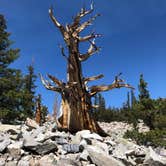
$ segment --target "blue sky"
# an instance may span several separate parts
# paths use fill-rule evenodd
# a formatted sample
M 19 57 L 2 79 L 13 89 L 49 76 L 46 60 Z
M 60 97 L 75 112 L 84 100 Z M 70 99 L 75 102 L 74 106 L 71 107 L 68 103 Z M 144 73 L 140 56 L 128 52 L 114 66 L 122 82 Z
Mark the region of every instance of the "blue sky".
M 95 32 L 103 34 L 103 37 L 96 40 L 97 45 L 102 48 L 99 54 L 96 54 L 87 61 L 83 63 L 83 72 L 85 76 L 97 75 L 101 73 L 105 75 L 105 77 L 99 81 L 94 82 L 93 85 L 102 84 L 108 84 L 112 82 L 116 73 L 123 72 L 123 78 L 129 83 L 133 85 L 136 89 L 135 93 L 138 94 L 137 88 L 140 74 L 143 73 L 145 79 L 148 83 L 148 88 L 152 98 L 166 97 L 166 75 L 165 77 L 166 69 L 166 0 L 95 0 L 95 9 L 94 13 L 100 13 L 101 15 L 86 32 L 95 30 Z M 9 32 L 11 32 L 11 38 L 14 42 L 13 47 L 21 48 L 20 57 L 12 66 L 17 68 L 21 68 L 25 74 L 26 70 L 26 66 L 30 64 L 34 58 L 34 61 L 35 72 L 45 75 L 49 73 L 56 76 L 61 80 L 65 80 L 66 76 L 66 64 L 64 58 L 60 55 L 59 44 L 64 44 L 61 35 L 50 20 L 48 14 L 48 10 L 51 5 L 53 5 L 55 14 L 59 21 L 64 24 L 71 22 L 72 18 L 84 4 L 88 9 L 91 1 L 87 0 L 46 0 L 0 0 L 0 13 L 5 15 L 7 22 Z M 106 100 L 107 106 L 120 107 L 126 99 L 128 89 L 117 89 L 115 90 L 102 93 Z M 37 92 L 42 94 L 44 104 L 49 107 L 50 113 L 53 106 L 53 102 L 56 95 L 54 92 L 48 91 L 43 87 L 39 79 L 37 79 Z M 86 52 L 86 48 L 84 46 L 82 50 Z

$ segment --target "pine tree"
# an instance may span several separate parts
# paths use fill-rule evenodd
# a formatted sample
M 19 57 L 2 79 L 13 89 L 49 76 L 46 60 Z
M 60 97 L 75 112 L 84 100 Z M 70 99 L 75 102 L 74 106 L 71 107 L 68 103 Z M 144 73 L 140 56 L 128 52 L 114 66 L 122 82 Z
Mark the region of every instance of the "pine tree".
M 127 108 L 130 109 L 130 94 L 131 93 L 127 92 L 127 101 L 126 105 L 127 103 Z
M 139 97 L 140 101 L 143 99 L 149 99 L 150 97 L 149 91 L 147 89 L 147 84 L 148 86 L 147 82 L 144 81 L 143 74 L 142 75 L 141 73 L 138 87 L 139 89 Z
M 101 93 L 98 94 L 99 102 L 99 109 L 100 111 L 104 111 L 105 109 L 105 100 L 103 96 L 102 97 Z
M 23 92 L 24 90 L 24 96 L 22 102 L 24 111 L 23 113 L 24 119 L 28 117 L 32 118 L 34 114 L 35 108 L 35 91 L 36 85 L 35 87 L 36 75 L 34 73 L 34 69 L 33 65 L 31 65 L 27 67 L 28 69 L 28 73 L 24 78 L 24 87 Z
M 11 48 L 11 43 L 12 43 L 9 39 L 10 34 L 6 30 L 7 28 L 5 19 L 3 15 L 0 15 L 0 120 L 3 122 L 8 123 L 18 118 L 18 114 L 19 114 L 21 109 L 20 105 L 22 94 L 20 90 L 22 86 L 23 83 L 21 77 L 22 79 L 21 71 L 19 70 L 13 69 L 8 66 L 15 61 L 19 56 L 19 49 L 15 49 Z
M 134 93 L 134 90 L 132 90 L 130 91 L 131 97 L 131 108 L 135 107 L 134 106 L 137 102 L 137 100 Z

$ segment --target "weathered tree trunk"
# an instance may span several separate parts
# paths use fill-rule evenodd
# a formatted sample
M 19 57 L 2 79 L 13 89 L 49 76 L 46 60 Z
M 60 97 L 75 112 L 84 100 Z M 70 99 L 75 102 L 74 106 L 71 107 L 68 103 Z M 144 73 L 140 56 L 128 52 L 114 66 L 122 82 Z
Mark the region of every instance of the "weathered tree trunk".
M 40 96 L 38 96 L 36 100 L 36 111 L 35 120 L 40 126 L 41 124 L 41 107 Z
M 90 10 L 81 9 L 80 13 L 77 14 L 72 24 L 64 26 L 59 23 L 53 15 L 52 7 L 49 11 L 50 17 L 54 24 L 60 31 L 63 37 L 68 49 L 69 55 L 67 56 L 65 55 L 63 46 L 61 49 L 62 54 L 68 62 L 67 69 L 67 83 L 62 82 L 53 76 L 49 75 L 47 76 L 57 85 L 55 86 L 51 85 L 51 83 L 45 80 L 41 77 L 42 82 L 47 89 L 55 91 L 61 93 L 62 101 L 61 106 L 63 111 L 63 115 L 59 120 L 62 129 L 70 130 L 71 132 L 75 132 L 84 129 L 88 129 L 92 131 L 100 134 L 104 134 L 103 130 L 99 126 L 95 120 L 91 117 L 89 113 L 92 109 L 91 97 L 93 97 L 96 93 L 122 87 L 133 88 L 129 85 L 124 83 L 124 81 L 118 78 L 118 76 L 115 77 L 115 81 L 110 85 L 106 86 L 105 85 L 99 86 L 93 86 L 88 89 L 87 83 L 94 80 L 99 79 L 103 77 L 103 75 L 100 75 L 87 78 L 83 78 L 82 67 L 82 62 L 88 59 L 90 56 L 99 51 L 99 48 L 95 44 L 94 39 L 101 36 L 93 33 L 89 35 L 84 37 L 80 37 L 80 33 L 95 20 L 98 15 L 91 17 L 87 22 L 80 23 L 81 18 L 93 12 L 93 3 Z M 82 42 L 89 42 L 90 46 L 86 54 L 81 54 L 79 50 L 79 44 Z

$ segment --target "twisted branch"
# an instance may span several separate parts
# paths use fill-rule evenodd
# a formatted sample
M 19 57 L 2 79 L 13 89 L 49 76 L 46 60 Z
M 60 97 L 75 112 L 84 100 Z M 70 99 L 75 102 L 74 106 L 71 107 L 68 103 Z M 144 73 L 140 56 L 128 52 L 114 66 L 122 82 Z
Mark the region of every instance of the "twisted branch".
M 49 81 L 45 80 L 41 74 L 39 74 L 41 81 L 45 88 L 49 90 L 55 91 L 61 93 L 61 88 L 60 87 L 56 87 L 52 85 Z

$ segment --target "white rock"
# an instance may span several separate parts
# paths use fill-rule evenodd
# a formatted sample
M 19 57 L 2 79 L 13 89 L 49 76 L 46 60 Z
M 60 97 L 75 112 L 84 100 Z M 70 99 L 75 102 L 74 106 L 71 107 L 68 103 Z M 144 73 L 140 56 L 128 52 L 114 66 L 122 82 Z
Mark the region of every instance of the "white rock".
M 83 134 L 81 137 L 85 139 L 95 139 L 101 141 L 103 141 L 103 138 L 99 135 L 95 133 L 85 133 L 87 134 Z
M 17 166 L 17 161 L 10 161 L 6 163 L 5 166 Z
M 20 157 L 23 152 L 23 150 L 21 149 L 23 146 L 23 141 L 18 141 L 14 143 L 13 143 L 9 145 L 8 144 L 7 150 L 8 148 L 8 151 L 12 157 L 16 158 L 20 158 Z
M 75 144 L 79 144 L 80 143 L 82 138 L 83 138 L 83 135 L 90 134 L 91 133 L 90 130 L 84 130 L 77 132 L 75 136 L 72 136 L 72 143 Z
M 0 158 L 0 166 L 5 166 L 6 160 L 5 158 L 1 157 Z
M 92 145 L 90 145 L 100 149 L 105 153 L 108 155 L 109 154 L 109 150 L 107 144 L 104 143 L 96 140 L 94 140 L 96 139 L 92 140 Z
M 149 132 L 150 130 L 150 128 L 144 124 L 146 123 L 142 122 L 144 121 L 140 119 L 138 121 L 139 123 L 137 125 L 138 130 L 140 133 Z
M 87 161 L 88 159 L 89 154 L 87 150 L 86 149 L 81 153 L 79 158 L 81 159 L 79 160 Z
M 40 144 L 39 142 L 35 141 L 35 139 L 28 133 L 24 133 L 23 136 L 23 145 L 26 147 L 34 147 Z
M 50 155 L 46 155 L 42 157 L 39 161 L 39 165 L 42 166 L 55 166 L 57 163 L 57 157 L 53 154 L 48 154 Z
M 18 133 L 16 134 L 20 133 L 21 127 L 21 125 L 13 125 L 1 124 L 0 127 L 0 132 L 6 132 L 4 133 L 9 132 L 11 131 L 12 134 L 12 131 L 16 133 Z
M 115 142 L 110 139 L 108 140 L 106 140 L 103 142 L 109 145 L 114 146 L 117 144 Z
M 39 126 L 35 121 L 29 118 L 27 118 L 25 124 L 30 127 L 33 128 L 38 128 Z
M 3 140 L 1 140 L 1 142 L 0 142 L 0 152 L 3 152 L 6 148 L 11 143 L 11 140 L 8 138 L 8 136 L 5 136 L 3 137 Z M 1 139 L 2 139 L 2 138 Z
M 88 146 L 87 150 L 89 154 L 89 156 L 91 160 L 93 163 L 94 164 L 98 166 L 123 166 L 125 165 L 121 162 L 117 160 L 111 156 L 107 155 L 108 154 L 103 153 L 103 151 L 97 148 L 92 146 Z
M 19 160 L 18 165 L 19 166 L 30 166 L 30 160 L 34 159 L 33 158 L 32 156 L 25 156 L 20 159 L 22 160 Z
M 149 151 L 146 156 L 145 159 L 144 164 L 148 164 L 147 165 L 149 164 L 151 166 L 165 166 L 166 164 L 166 157 L 161 156 L 154 151 L 151 147 L 149 147 Z

